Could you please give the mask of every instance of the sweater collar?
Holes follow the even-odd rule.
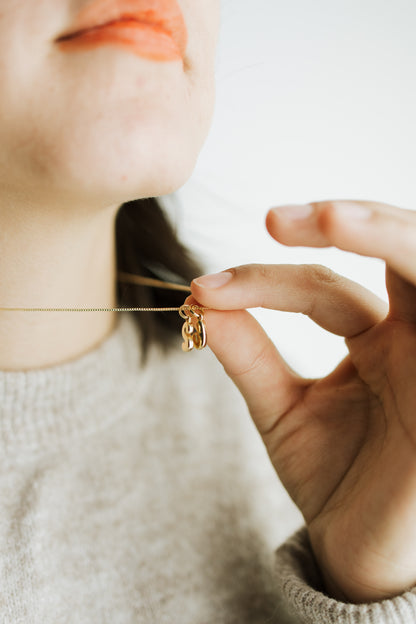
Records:
[[[113,331],[96,347],[79,357],[63,364],[25,371],[0,371],[0,456],[4,458],[11,455],[15,460],[20,450],[26,458],[28,453],[61,449],[73,438],[86,435],[106,427],[132,409],[150,384],[151,366],[141,367],[140,331],[132,313],[119,313]]]

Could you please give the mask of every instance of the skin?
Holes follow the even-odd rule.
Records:
[[[86,51],[63,53],[54,40],[71,27],[77,14],[88,3],[84,0],[4,0],[0,4],[0,249],[0,307],[116,307],[116,269],[114,223],[119,208],[124,201],[172,193],[189,179],[211,124],[215,97],[215,57],[219,28],[220,0],[178,0],[188,29],[188,45],[185,59],[164,62],[143,58],[118,47],[108,45]],[[119,318],[119,313],[13,312],[0,311],[0,370],[25,370],[57,365],[78,357],[94,348],[112,332]]]
[[[361,287],[319,266],[250,265],[232,268],[232,281],[217,290],[192,282],[193,301],[215,309],[205,313],[210,347],[244,396],[278,475],[305,517],[311,542],[330,594],[345,601],[362,602],[391,597],[416,584],[416,465],[414,428],[416,359],[416,309],[415,214],[383,203],[328,201],[314,204],[310,216],[294,220],[295,209],[270,211],[266,228],[278,242],[289,245],[330,246],[386,260],[389,306]],[[7,0],[0,9],[0,161],[0,302],[3,307],[102,307],[115,305],[115,275],[114,220],[120,204],[127,200],[170,193],[187,181],[209,128],[214,102],[214,57],[218,32],[219,0],[179,0],[190,32],[186,63],[155,63],[107,46],[72,56],[60,53],[53,40],[71,24],[82,0]],[[117,313],[0,313],[0,370],[25,370],[63,363],[91,350],[113,330]],[[244,309],[258,306],[305,313],[327,330],[345,336],[350,355],[325,379],[303,379],[288,367],[257,321]],[[369,219],[358,218],[357,205],[371,209]]]
[[[393,597],[416,585],[416,435],[414,426],[416,403],[416,213],[383,203],[346,200],[329,200],[312,204],[307,215],[305,208],[279,207],[268,212],[266,223],[268,231],[277,242],[291,246],[334,247],[385,260],[389,306],[361,286],[319,265],[247,265],[231,268],[231,281],[213,289],[213,279],[192,281],[192,295],[186,302],[214,308],[205,312],[209,345],[243,395],[280,479],[304,516],[313,550],[323,576],[329,595],[347,602],[364,603]],[[344,337],[350,354],[324,379],[303,379],[289,367],[260,325],[244,308],[262,307],[305,314],[328,331]]]

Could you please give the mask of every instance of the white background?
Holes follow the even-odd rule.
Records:
[[[204,262],[208,273],[244,263],[320,263],[361,283],[386,299],[383,262],[333,249],[287,248],[275,242],[265,230],[264,219],[269,206],[332,199],[365,199],[384,202],[408,209],[416,209],[416,3],[412,0],[331,0],[223,0],[221,33],[217,65],[217,106],[211,130],[192,177],[181,190],[161,199],[176,224],[181,238]],[[347,354],[343,339],[329,334],[301,315],[256,309],[251,311],[261,322],[292,367],[308,377],[317,377],[329,372]]]

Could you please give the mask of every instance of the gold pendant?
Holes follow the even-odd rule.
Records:
[[[182,350],[186,352],[191,351],[194,347],[198,350],[203,349],[207,343],[207,335],[203,312],[198,306],[194,305],[190,306],[185,305],[180,308],[179,313],[182,318],[186,319],[182,329],[182,336],[184,340],[182,346]]]

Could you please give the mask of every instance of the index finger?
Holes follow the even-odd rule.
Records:
[[[268,265],[253,264],[237,266],[219,275],[231,274],[231,278],[220,287],[214,287],[211,280],[217,276],[205,276],[192,281],[191,286],[192,293],[202,305],[221,310],[233,310],[258,307],[305,314],[321,327],[334,334],[350,338],[368,329],[385,318],[388,311],[388,305],[373,293],[359,284],[340,275],[321,265]]]
[[[384,318],[386,313],[386,304],[359,285],[333,273],[324,267],[289,265],[248,265],[232,269],[232,280],[224,281],[225,274],[220,274],[220,279],[211,276],[204,280],[193,280],[191,287],[194,299],[189,298],[186,302],[197,302],[209,308],[204,314],[207,323],[208,345],[223,365],[225,370],[243,394],[257,428],[263,436],[274,431],[273,439],[286,435],[290,426],[286,419],[286,425],[277,432],[276,427],[283,415],[288,413],[302,397],[307,389],[316,380],[305,380],[295,373],[282,358],[273,342],[254,317],[243,308],[250,307],[265,307],[308,314],[315,322],[335,333],[347,336],[362,332]],[[219,287],[213,288],[216,280]]]

